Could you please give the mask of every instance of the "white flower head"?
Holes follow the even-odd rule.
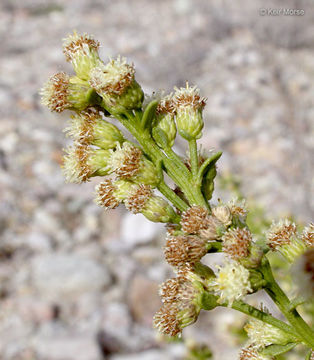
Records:
[[[244,328],[249,338],[249,344],[259,349],[261,349],[267,346],[274,344],[284,345],[294,340],[292,336],[281,330],[275,327],[260,320],[252,319]]]
[[[232,306],[233,301],[238,300],[242,298],[247,294],[252,291],[249,279],[250,274],[249,271],[240,264],[234,261],[226,261],[223,267],[218,266],[218,274],[212,283],[215,293],[221,298],[217,301],[220,303],[228,302],[228,306]]]

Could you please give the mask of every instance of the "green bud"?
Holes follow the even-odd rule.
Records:
[[[174,211],[173,209],[167,201],[162,198],[158,196],[151,196],[146,203],[142,211],[142,213],[145,217],[151,221],[155,222],[159,222],[168,223],[175,222],[177,215]]]
[[[108,64],[99,66],[94,68],[91,73],[90,84],[102,98],[105,109],[112,114],[120,114],[129,110],[140,109],[142,106],[144,94],[140,86],[136,81],[134,77],[135,70],[133,66],[126,63],[126,59],[118,57],[117,60],[111,60]]]
[[[115,148],[118,144],[122,144],[125,140],[122,134],[118,128],[114,125],[102,119],[101,115],[97,111],[93,111],[93,108],[88,111],[82,112],[77,115],[72,117],[72,122],[71,120],[70,126],[65,129],[69,136],[80,143],[89,144],[97,146],[103,149],[110,149]]]
[[[87,82],[75,76],[70,78],[66,73],[62,72],[56,74],[49,79],[40,92],[42,99],[42,104],[48,107],[52,111],[61,112],[67,109],[80,111],[83,110],[89,106],[95,105],[98,101],[98,97],[95,91],[91,88]]]
[[[204,125],[202,114],[203,109],[205,105],[205,99],[200,97],[199,90],[195,87],[189,87],[188,82],[185,88],[180,88],[182,89],[175,88],[176,92],[173,98],[174,104],[174,108],[176,112],[176,121],[178,130],[181,136],[187,140],[197,139],[201,137],[201,132]]]
[[[172,147],[174,143],[176,135],[176,126],[174,118],[174,115],[170,113],[165,113],[167,114],[163,114],[157,115],[156,120],[156,126],[152,128],[152,133],[153,137],[156,142],[161,148]]]
[[[74,70],[79,78],[83,80],[88,81],[90,77],[91,70],[102,63],[99,57],[98,50],[99,46],[99,42],[94,40],[94,39],[86,34],[79,35],[75,32],[64,39],[63,46],[63,51],[66,57],[66,60],[72,63]]]

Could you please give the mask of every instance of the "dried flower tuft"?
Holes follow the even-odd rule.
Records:
[[[138,173],[140,166],[140,162],[142,155],[142,151],[137,147],[126,141],[125,143],[114,152],[113,151],[111,162],[112,160],[112,167],[115,171],[116,175],[122,178],[130,178]]]
[[[165,303],[155,315],[153,319],[153,323],[155,328],[157,328],[160,332],[171,336],[175,336],[181,333],[182,330],[180,324],[179,320],[177,318],[177,314],[179,310],[177,305],[175,304],[177,303]]]
[[[50,77],[50,78],[43,87],[40,92],[40,94],[42,97],[41,101],[43,105],[48,107],[52,111],[61,112],[68,108],[69,106],[68,98],[69,94],[69,77],[65,72],[60,72]]]
[[[207,218],[209,214],[207,209],[201,206],[195,205],[193,205],[193,206],[186,210],[182,215],[181,224],[183,231],[189,234],[194,234],[198,233],[201,229],[206,229],[208,225]]]
[[[307,227],[305,228],[302,234],[302,240],[306,245],[307,247],[312,248],[314,247],[314,223],[312,223]]]
[[[195,110],[202,109],[203,109],[206,104],[206,98],[200,96],[200,91],[196,86],[190,87],[187,81],[185,88],[181,87],[180,89],[176,87],[175,88],[175,93],[173,97],[174,106],[177,110],[178,109],[186,107],[190,108],[191,107],[195,109]]]
[[[63,46],[63,51],[67,61],[72,61],[77,53],[84,54],[87,56],[89,56],[91,50],[93,50],[97,52],[100,45],[98,41],[94,40],[89,34],[78,35],[75,31],[73,35],[69,35],[68,37],[64,39]]]
[[[178,278],[171,278],[166,281],[160,285],[159,290],[159,294],[163,303],[170,303],[174,302],[178,300],[178,295],[180,286],[180,282],[182,282],[183,281]]]
[[[199,231],[199,235],[208,241],[214,241],[220,238],[221,237],[220,233],[221,233],[226,229],[223,225],[220,220],[219,220],[214,216],[208,216],[205,221],[206,227],[200,230]]]
[[[283,219],[285,220],[281,220],[277,223],[273,222],[271,226],[266,235],[267,235],[267,241],[270,248],[274,250],[275,249],[280,246],[288,244],[292,243],[291,242],[291,238],[296,235],[296,226],[295,224],[290,222],[288,219]]]
[[[266,357],[264,356],[259,353],[258,352],[255,347],[251,346],[250,346],[246,348],[242,348],[239,355],[239,360],[270,360],[274,358]]]
[[[235,260],[243,259],[249,255],[249,248],[252,241],[252,235],[250,231],[246,228],[234,228],[229,230],[224,234],[222,238],[223,242],[223,251],[231,258]]]
[[[235,199],[233,199],[227,203],[228,206],[233,217],[238,217],[243,220],[245,220],[246,217],[248,212],[247,210],[246,203],[245,199],[241,200]]]
[[[199,238],[198,236],[188,235],[180,235],[176,236],[168,236],[166,244],[164,248],[165,259],[170,265],[175,266],[181,266],[187,263],[194,263],[199,261],[207,252],[204,239]]]
[[[151,186],[147,185],[140,184],[139,186],[135,187],[126,200],[125,203],[126,208],[130,211],[135,214],[142,212],[143,209],[147,203],[147,202],[152,195],[152,190]]]
[[[135,70],[133,64],[128,64],[126,58],[118,56],[116,60],[112,59],[106,65],[102,65],[94,68],[91,75],[90,84],[97,92],[102,92],[110,94],[121,95],[123,94],[128,86],[130,86],[134,79]]]

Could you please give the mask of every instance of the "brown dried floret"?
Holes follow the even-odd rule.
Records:
[[[249,255],[249,247],[252,241],[252,236],[250,231],[246,228],[235,228],[227,231],[222,238],[223,242],[223,251],[231,258],[235,260],[243,259]]]
[[[96,187],[96,191],[97,195],[96,202],[98,205],[107,209],[113,209],[117,207],[120,203],[120,201],[114,196],[114,192],[116,189],[113,180],[108,178],[109,179],[106,179]]]
[[[69,76],[63,72],[59,72],[51,77],[47,82],[42,89],[40,93],[42,97],[42,104],[48,107],[52,111],[61,112],[68,108],[69,104],[68,98],[69,94]]]
[[[138,148],[129,143],[125,142],[123,145],[123,147],[114,152],[112,158],[112,166],[115,171],[116,175],[122,178],[130,178],[138,173],[140,167],[140,163],[142,155],[142,151]]]
[[[291,238],[296,235],[296,225],[287,219],[284,220],[282,220],[277,223],[273,223],[267,233],[267,241],[270,248],[274,250],[275,249],[279,246],[285,245],[291,243]]]
[[[80,35],[74,33],[74,35],[70,35],[69,37],[65,39],[63,47],[63,51],[67,61],[71,61],[76,53],[78,52],[82,52],[83,53],[91,49],[98,51],[100,44],[97,40],[95,40],[90,36],[86,34]]]
[[[152,190],[151,186],[142,184],[141,184],[133,190],[131,193],[129,197],[125,200],[125,205],[128,210],[135,214],[139,213],[142,211],[146,204],[148,200],[152,195]]]
[[[307,227],[305,228],[302,235],[302,239],[306,246],[310,248],[314,247],[314,223],[312,223]]]
[[[164,252],[166,261],[171,265],[176,267],[184,265],[186,263],[194,263],[199,261],[207,252],[204,239],[197,236],[189,235],[179,235],[177,236],[169,236],[167,240],[166,244],[164,248]]]
[[[207,218],[209,214],[207,209],[201,206],[195,205],[194,205],[188,209],[184,212],[182,213],[181,224],[183,231],[189,234],[194,234],[198,233],[201,229],[205,229],[207,226]]]
[[[181,333],[182,328],[181,330],[180,324],[177,318],[177,314],[179,310],[176,303],[165,303],[155,315],[153,319],[153,323],[155,328],[157,328],[160,332],[171,336],[175,336]]]

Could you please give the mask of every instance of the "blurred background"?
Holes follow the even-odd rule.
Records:
[[[0,5],[0,239],[0,360],[128,360],[185,359],[187,345],[180,341],[168,343],[159,338],[151,327],[152,317],[161,304],[157,294],[158,285],[172,274],[163,257],[164,227],[147,222],[142,215],[130,215],[121,208],[106,213],[93,203],[93,192],[99,178],[83,185],[65,184],[60,168],[62,150],[68,142],[62,131],[70,114],[52,114],[40,105],[38,90],[50,75],[58,71],[71,71],[62,54],[62,39],[74,29],[94,35],[102,44],[101,57],[123,55],[136,64],[136,76],[146,93],[159,89],[171,90],[174,85],[197,84],[208,99],[204,135],[201,141],[204,147],[225,152],[219,164],[216,197],[228,200],[239,191],[264,214],[275,219],[290,214],[301,223],[313,220],[314,74],[314,5],[312,0],[259,1],[187,0],[1,0]],[[236,334],[234,323],[242,325],[244,320],[230,312],[215,311],[201,315],[199,321],[183,333],[189,347],[196,340],[209,345],[216,360],[234,360],[241,344],[241,333]],[[261,16],[260,8],[292,8],[305,10],[304,16]],[[177,147],[178,152],[185,153],[182,142]]]

